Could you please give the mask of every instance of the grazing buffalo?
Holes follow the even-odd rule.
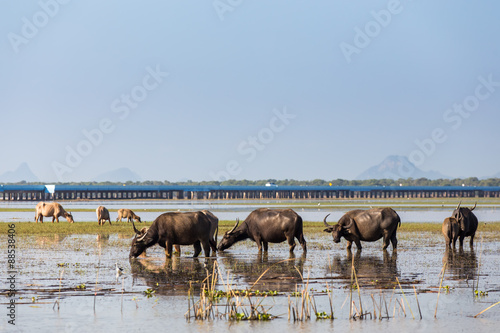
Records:
[[[129,256],[130,258],[134,258],[142,254],[148,248],[157,244],[165,249],[166,258],[170,258],[172,254],[172,249],[174,244],[183,245],[194,245],[194,253],[193,257],[197,257],[200,254],[202,246],[207,258],[210,254],[210,246],[215,247],[215,244],[211,244],[210,235],[211,223],[207,216],[201,212],[189,212],[185,213],[177,212],[170,212],[159,215],[148,229],[144,228],[140,231],[136,229],[134,222],[132,221],[133,227],[136,235],[133,240]]]
[[[225,233],[218,247],[218,251],[223,251],[231,246],[235,243],[249,238],[257,243],[260,253],[263,247],[266,253],[268,250],[268,243],[279,243],[287,240],[289,245],[289,251],[293,252],[295,245],[294,237],[297,238],[302,247],[304,252],[306,252],[306,242],[303,235],[303,223],[302,219],[297,213],[290,209],[275,209],[262,208],[252,211],[240,226],[239,219],[231,230]]]
[[[52,224],[54,220],[59,224],[59,217],[63,217],[67,219],[68,222],[72,223],[74,222],[73,217],[70,213],[66,212],[60,204],[55,202],[49,203],[39,202],[36,207],[36,211],[35,220],[37,224],[39,219],[42,224],[43,222],[43,217],[52,217]]]
[[[457,207],[453,212],[452,216],[458,221],[460,227],[459,238],[460,247],[463,247],[463,241],[465,237],[470,237],[470,247],[473,247],[473,242],[474,238],[478,225],[478,220],[476,216],[471,212],[476,208],[476,204],[471,209],[464,207],[460,208],[461,202],[460,202]]]
[[[458,222],[455,218],[451,217],[447,217],[443,222],[442,227],[442,232],[444,236],[446,243],[446,248],[450,248],[452,244],[453,249],[455,249],[456,241],[459,237],[460,227]]]
[[[218,224],[219,220],[218,219],[214,214],[207,210],[202,210],[201,212],[205,214],[209,220],[210,222],[210,239],[213,251],[215,252],[216,250],[217,242]],[[179,254],[181,253],[180,246],[181,245],[175,244],[174,245],[174,250]]]
[[[111,226],[110,215],[108,209],[107,210],[104,206],[100,206],[96,209],[96,213],[99,225],[104,225],[107,220]]]
[[[389,241],[392,243],[393,249],[397,249],[397,243],[396,232],[397,228],[401,223],[400,218],[396,212],[391,208],[375,208],[367,210],[352,210],[343,215],[336,225],[332,226],[325,221],[329,214],[325,217],[323,222],[327,228],[324,231],[332,234],[333,240],[336,244],[340,242],[341,236],[347,240],[347,249],[351,250],[352,242],[354,242],[359,250],[362,250],[361,241],[373,242],[383,238],[383,247],[384,251],[389,245]]]
[[[140,217],[135,214],[132,210],[128,209],[120,209],[116,212],[118,212],[118,216],[116,220],[117,223],[118,221],[122,222],[122,218],[126,218],[127,220],[127,222],[131,222],[133,218],[136,221],[141,222],[141,221]]]

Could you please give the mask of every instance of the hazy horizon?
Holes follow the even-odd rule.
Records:
[[[422,171],[434,170],[453,178],[490,177],[500,172],[500,156],[492,145],[500,140],[500,63],[500,45],[496,42],[500,24],[497,18],[500,3],[491,0],[474,3],[466,1],[373,1],[365,3],[342,1],[289,2],[237,1],[217,0],[196,5],[177,1],[122,2],[44,0],[5,3],[0,16],[0,32],[2,39],[0,90],[2,130],[0,176],[26,162],[36,177],[45,182],[88,181],[113,170],[126,167],[144,180],[194,181],[232,179],[353,179],[391,155],[405,156]]]

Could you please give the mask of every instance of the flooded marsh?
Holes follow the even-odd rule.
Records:
[[[363,244],[363,251],[347,252],[345,239],[337,245],[318,223],[306,223],[305,232],[308,250],[305,255],[299,245],[290,255],[286,243],[270,244],[268,253],[258,253],[255,243],[247,240],[236,244],[213,258],[192,258],[193,246],[181,246],[182,254],[166,260],[164,250],[158,245],[148,249],[145,257],[129,260],[128,255],[133,231],[121,226],[107,225],[100,229],[95,221],[95,229],[74,234],[68,233],[16,234],[16,326],[16,330],[32,331],[41,327],[59,331],[154,330],[168,328],[185,331],[209,331],[217,329],[273,331],[283,329],[310,332],[317,330],[362,330],[396,332],[403,330],[422,331],[435,330],[452,331],[468,329],[494,331],[500,322],[500,306],[496,306],[474,318],[479,313],[500,300],[500,237],[496,223],[480,224],[473,249],[465,242],[463,249],[447,250],[437,224],[420,230],[416,227],[405,229],[404,224],[398,232],[398,251],[382,251],[382,241]],[[204,320],[197,320],[192,313],[194,304],[208,296],[212,297],[212,316]],[[294,319],[291,309],[297,309],[299,314],[311,305],[310,318]],[[0,237],[1,251],[7,252],[8,236],[4,231]],[[253,309],[262,315],[254,320],[243,320]],[[237,304],[235,316],[230,318],[228,304]],[[4,288],[2,306],[8,305],[8,290]],[[1,329],[12,329],[5,319],[0,324]],[[232,221],[220,223],[229,229]],[[1,258],[3,267],[7,266],[7,258]],[[123,268],[122,272],[117,272],[116,266]],[[328,317],[333,311],[333,320]]]

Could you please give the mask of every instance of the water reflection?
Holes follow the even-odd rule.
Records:
[[[157,294],[164,295],[170,295],[188,291],[191,284],[195,292],[199,292],[202,283],[213,270],[213,260],[207,259],[171,257],[159,265],[154,260],[149,258],[141,259],[131,259],[129,260],[133,277],[133,284],[135,285],[138,279],[142,279],[146,285],[155,290]]]
[[[446,270],[450,276],[448,278],[455,280],[464,280],[475,279],[477,274],[477,270],[478,264],[476,255],[474,250],[466,251],[460,248],[459,250],[453,249],[446,249],[443,256],[443,266],[446,262]]]
[[[290,254],[288,259],[279,259],[269,258],[268,253],[263,253],[248,257],[243,258],[228,252],[220,253],[219,260],[226,270],[233,274],[232,278],[238,289],[253,286],[253,290],[269,290],[285,292],[290,291],[294,291],[297,283],[301,283],[306,259],[305,253],[298,257],[293,253]]]
[[[383,259],[372,255],[361,255],[362,250],[357,250],[354,256],[350,250],[347,250],[347,257],[342,256],[334,257],[332,263],[327,267],[327,271],[333,278],[340,279],[351,280],[351,268],[354,263],[354,266],[358,281],[361,287],[368,287],[372,286],[378,288],[394,288],[396,281],[396,277],[401,277],[397,267],[397,251],[393,251],[391,255],[387,250],[383,250]]]
[[[36,243],[41,246],[50,245],[55,245],[62,242],[67,236],[68,235],[58,234],[52,234],[54,235],[46,236],[36,236]]]

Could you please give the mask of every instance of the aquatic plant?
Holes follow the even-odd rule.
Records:
[[[154,289],[150,288],[149,288],[145,290],[144,293],[147,298],[149,298],[153,297],[156,291]]]

